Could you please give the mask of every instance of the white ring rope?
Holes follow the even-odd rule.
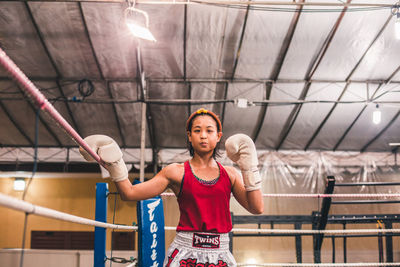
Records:
[[[348,267],[346,266],[353,267],[358,267],[379,266],[400,266],[400,263],[372,263],[368,262],[366,263],[322,263],[318,264],[314,263],[294,264],[286,263],[266,263],[254,264],[238,263],[237,266],[268,266],[272,267],[276,266],[283,267],[313,267]]]
[[[119,229],[128,230],[136,230],[139,228],[136,226],[130,226],[111,224],[97,221],[72,215],[62,212],[54,210],[31,204],[31,203],[8,196],[0,193],[0,205],[8,207],[17,210],[23,211],[30,214],[34,214],[42,216],[71,222],[80,224],[89,225],[105,228]]]
[[[400,193],[386,193],[364,194],[286,194],[278,193],[274,194],[272,193],[270,194],[263,194],[263,197],[278,198],[400,198]],[[173,193],[162,193],[161,196],[171,197],[176,195]]]
[[[17,210],[23,211],[27,213],[71,222],[80,224],[89,225],[105,228],[128,230],[137,230],[138,226],[131,226],[111,224],[80,217],[73,215],[32,204],[28,202],[11,197],[0,193],[0,205]],[[255,232],[259,233],[278,234],[348,234],[385,233],[400,233],[400,229],[356,229],[334,230],[302,230],[280,229],[259,229],[233,228],[232,232],[254,233]],[[176,230],[176,227],[170,226],[165,226],[165,230]]]

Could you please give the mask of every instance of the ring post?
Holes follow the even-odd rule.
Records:
[[[106,251],[106,228],[96,227],[95,228],[94,254],[94,267],[105,267]],[[107,199],[109,191],[107,183],[96,183],[96,200],[95,217],[95,221],[106,222],[107,218]]]
[[[165,236],[164,215],[162,198],[159,196],[152,198],[137,202],[138,236],[138,267],[162,267],[165,256]]]

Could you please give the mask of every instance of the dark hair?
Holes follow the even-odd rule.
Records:
[[[188,123],[187,129],[190,133],[191,131],[194,119],[199,116],[204,116],[206,115],[212,118],[216,122],[217,128],[217,132],[222,132],[222,129],[220,129],[219,125],[215,118],[211,115],[206,113],[200,113],[193,116]],[[215,160],[216,156],[220,157],[220,151],[219,153],[220,147],[220,143],[219,141],[214,149],[212,156]],[[187,136],[187,147],[189,151],[191,157],[195,156],[194,155],[194,150],[192,145]]]

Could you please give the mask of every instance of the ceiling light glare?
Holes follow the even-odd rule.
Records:
[[[152,34],[148,29],[144,27],[131,22],[127,22],[127,25],[133,35],[139,38],[156,42],[156,40]]]
[[[373,113],[372,119],[373,123],[377,125],[378,124],[381,122],[381,110],[380,112],[379,107],[377,104],[376,109]]]
[[[125,20],[126,24],[131,32],[135,37],[155,42],[157,41],[149,29],[149,21],[147,12],[137,9],[133,7],[128,7],[125,11]]]
[[[250,265],[254,265],[257,264],[257,260],[254,258],[247,258],[245,261],[246,263]]]

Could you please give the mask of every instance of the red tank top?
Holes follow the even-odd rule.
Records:
[[[184,176],[182,181],[180,194],[177,199],[178,201],[180,212],[180,220],[176,231],[208,232],[217,233],[227,233],[232,229],[232,225],[230,211],[231,181],[226,171],[219,162],[218,164],[220,172],[218,180],[213,184],[205,184],[199,181],[192,172],[189,161],[184,163]]]

